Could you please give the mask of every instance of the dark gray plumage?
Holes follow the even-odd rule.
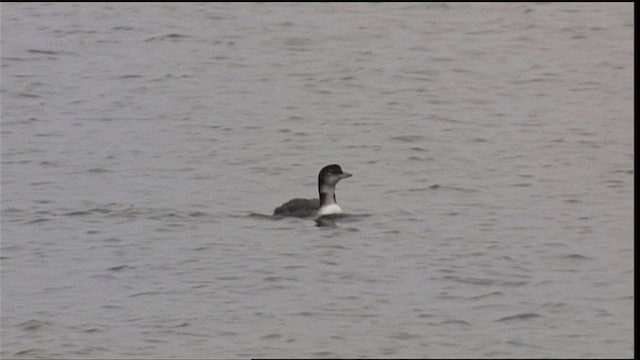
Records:
[[[274,216],[282,216],[305,217],[309,217],[314,215],[318,211],[320,207],[320,203],[319,199],[307,199],[297,198],[289,201],[278,207],[274,211]]]

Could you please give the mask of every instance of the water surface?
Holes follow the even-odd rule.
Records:
[[[576,358],[631,358],[634,349],[633,136],[633,4],[568,3],[524,4],[357,3],[353,4],[177,4],[2,3],[2,259],[2,358],[29,358],[470,357],[489,358],[571,357]],[[317,171],[330,162],[355,175],[337,185],[338,202],[351,216],[337,220],[335,227],[319,227],[311,220],[269,218],[274,208],[293,197],[315,197]]]

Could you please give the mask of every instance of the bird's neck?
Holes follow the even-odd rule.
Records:
[[[327,205],[333,204],[337,204],[335,193],[335,188],[334,186],[322,185],[322,183],[319,187],[320,205],[321,207]]]

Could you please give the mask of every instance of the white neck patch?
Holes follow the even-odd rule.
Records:
[[[335,203],[331,203],[321,207],[318,211],[317,216],[321,216],[335,214],[342,214],[343,210]]]

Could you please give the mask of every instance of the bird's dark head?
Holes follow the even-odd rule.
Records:
[[[334,186],[341,180],[352,176],[352,174],[343,171],[339,165],[335,164],[330,164],[332,165],[328,165],[321,169],[318,180],[319,181],[319,185],[323,185]]]

